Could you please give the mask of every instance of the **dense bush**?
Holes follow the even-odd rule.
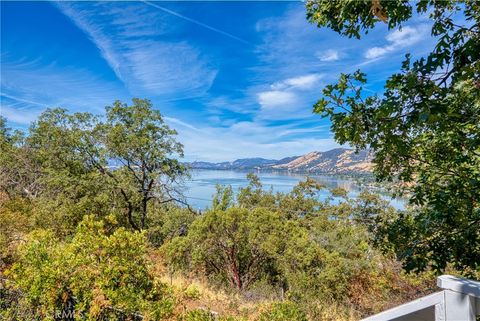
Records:
[[[183,321],[215,321],[216,319],[214,315],[211,311],[201,309],[198,309],[187,312],[181,319]]]
[[[281,303],[277,303],[273,304],[269,310],[265,312],[261,313],[260,318],[259,316],[259,321],[307,321],[307,318],[304,312],[299,309],[298,305],[292,302],[283,302]]]
[[[193,273],[227,289],[234,287],[247,297],[253,297],[258,288],[271,288],[268,296],[277,298],[282,293],[291,300],[301,303],[301,307],[312,315],[325,315],[324,307],[320,302],[333,302],[339,306],[349,306],[353,312],[362,315],[380,310],[393,292],[402,296],[397,290],[399,285],[403,289],[411,282],[401,275],[398,269],[393,269],[392,260],[385,257],[375,247],[371,232],[377,229],[377,216],[395,215],[395,210],[377,196],[364,192],[354,201],[339,191],[333,191],[338,195],[343,195],[344,199],[340,204],[319,201],[315,194],[323,187],[310,180],[302,182],[289,193],[275,193],[264,190],[256,177],[250,175],[251,184],[247,187],[239,190],[238,199],[234,198],[230,188],[220,187],[211,208],[193,221],[185,235],[174,237],[162,246],[161,252],[169,267],[188,274]],[[344,309],[343,314],[348,316],[350,309]],[[394,270],[385,269],[386,265]],[[366,301],[363,297],[372,298]]]
[[[14,286],[24,292],[23,300],[19,304],[29,311],[33,309],[34,314],[46,320],[52,319],[55,315],[64,311],[73,311],[77,315],[95,319],[112,314],[120,314],[132,317],[139,313],[156,319],[166,316],[171,313],[174,303],[168,292],[168,288],[155,280],[149,269],[149,265],[146,255],[146,240],[143,234],[128,231],[122,228],[113,229],[115,224],[111,222],[94,221],[92,217],[86,217],[80,224],[74,236],[69,240],[61,241],[49,230],[37,230],[28,235],[27,240],[19,249],[19,260],[6,272],[6,276],[13,282]],[[17,305],[14,309],[22,309]]]

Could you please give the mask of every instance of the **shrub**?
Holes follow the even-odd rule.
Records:
[[[211,311],[202,309],[198,309],[194,310],[191,310],[184,314],[181,320],[184,321],[214,321],[216,320],[214,315]]]
[[[191,284],[185,289],[184,293],[187,298],[192,299],[196,299],[200,298],[201,294],[199,289],[198,288],[195,284]]]
[[[116,229],[112,234],[107,234],[103,221],[95,221],[90,217],[86,217],[79,226],[71,241],[63,242],[56,238],[51,231],[37,230],[30,234],[26,243],[22,245],[19,252],[20,258],[6,274],[25,295],[25,303],[35,311],[34,315],[47,319],[62,311],[72,311],[88,318],[109,317],[119,318],[119,316],[135,318],[139,313],[154,316],[158,318],[170,314],[173,308],[173,301],[167,287],[155,281],[149,269],[146,256],[146,240],[143,233],[131,232],[122,228]]]
[[[262,313],[259,317],[259,321],[307,321],[307,318],[304,312],[300,310],[300,309],[296,303],[288,301],[285,302],[275,303],[271,306],[269,310]]]
[[[33,223],[31,217],[31,203],[24,199],[18,198],[11,200],[0,200],[0,270],[11,264],[15,259],[15,249],[21,242],[24,237],[32,227]],[[0,198],[2,196],[0,192]]]

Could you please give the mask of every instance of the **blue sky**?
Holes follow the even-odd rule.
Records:
[[[415,56],[425,55],[433,46],[428,19],[422,16],[416,17],[403,26],[402,30],[389,30],[382,24],[360,40],[346,38],[326,29],[320,29],[306,21],[304,4],[300,2],[54,2],[5,2],[1,1],[1,115],[7,118],[10,127],[25,129],[47,107],[63,107],[73,111],[86,111],[99,114],[116,99],[128,102],[132,97],[149,98],[163,114],[167,122],[179,132],[179,139],[185,146],[186,160],[220,161],[248,157],[281,158],[317,150],[322,151],[336,147],[328,120],[312,114],[312,105],[320,97],[323,85],[335,81],[340,72],[352,72],[358,68],[367,73],[369,82],[367,91],[381,93],[385,79],[399,68],[406,52],[411,52]]]

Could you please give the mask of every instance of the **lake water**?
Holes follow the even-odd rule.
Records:
[[[204,209],[211,204],[212,197],[215,193],[215,185],[231,185],[235,193],[239,188],[247,186],[249,181],[245,178],[250,171],[209,170],[193,170],[191,179],[186,182],[186,187],[185,194],[190,205],[198,209]],[[306,179],[307,175],[293,173],[281,172],[263,172],[259,171],[255,173],[260,179],[265,189],[272,188],[274,192],[289,192],[299,182]],[[339,187],[344,188],[348,193],[349,197],[354,198],[358,195],[362,187],[352,180],[347,179],[330,175],[326,176],[318,175],[308,175],[310,177],[325,185],[327,188],[319,192],[319,199],[324,200],[331,196],[328,189]],[[391,203],[396,209],[404,209],[404,201],[397,199],[392,199],[387,196],[382,196],[386,199],[389,199]],[[338,202],[338,199],[334,199],[333,202]]]

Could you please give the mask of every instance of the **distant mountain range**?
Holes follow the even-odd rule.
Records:
[[[339,173],[343,174],[356,173],[371,173],[373,168],[371,151],[363,150],[357,153],[353,149],[337,148],[323,152],[314,151],[304,155],[288,157],[279,160],[259,158],[251,158],[239,159],[232,162],[224,162],[216,163],[196,161],[187,164],[194,169],[237,170],[246,170],[250,169],[267,170],[274,170],[294,172],[319,173]]]

